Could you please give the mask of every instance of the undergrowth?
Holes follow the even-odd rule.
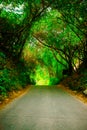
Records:
[[[87,89],[87,70],[85,67],[84,69],[80,69],[80,72],[79,73],[75,73],[71,76],[66,78],[67,79],[64,79],[62,83],[66,86],[73,90],[73,91],[82,92],[86,89]]]
[[[29,78],[29,73],[30,73],[24,64],[23,61],[21,61],[17,64],[15,65],[13,61],[6,57],[6,55],[2,52],[0,52],[0,100],[4,100],[4,98],[8,97],[8,92],[19,90],[23,88],[28,84],[31,84],[30,77]]]

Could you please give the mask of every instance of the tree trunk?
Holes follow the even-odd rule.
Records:
[[[85,42],[84,49],[84,53],[83,62],[85,69],[87,66],[87,37]]]
[[[68,72],[69,76],[71,76],[73,72],[72,60],[70,58],[69,63],[69,68]]]

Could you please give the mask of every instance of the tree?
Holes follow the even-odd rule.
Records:
[[[22,51],[27,38],[29,37],[31,26],[32,28],[33,23],[39,19],[43,14],[45,10],[45,9],[49,7],[49,4],[46,4],[45,6],[45,2],[42,0],[43,1],[38,0],[37,2],[37,0],[33,0],[24,2],[21,0],[19,2],[15,1],[11,1],[11,0],[8,2],[2,2],[2,6],[3,5],[0,11],[1,11],[0,20],[0,28],[1,28],[0,32],[1,48],[6,51],[4,52],[9,52],[10,54],[8,55],[12,54],[12,56],[17,58],[17,60],[20,56]],[[20,21],[19,23],[12,21],[11,17],[12,17],[13,14],[13,19],[16,20],[16,18]],[[17,12],[17,8],[19,7],[20,5],[20,7]],[[7,16],[7,15],[10,17],[9,19]],[[20,19],[21,16],[21,21]]]
[[[68,68],[68,73],[70,76],[76,66],[75,65],[76,59],[78,60],[79,51],[78,47],[79,49],[80,40],[78,36],[73,31],[68,24],[64,23],[64,22],[60,13],[56,10],[49,9],[51,10],[48,11],[47,9],[47,14],[40,20],[39,21],[39,25],[37,22],[32,30],[32,34],[40,43],[49,48],[53,51],[54,56],[58,62],[62,64],[67,70]],[[62,59],[63,61],[59,60]],[[47,18],[47,22],[46,20]]]
[[[43,38],[45,41],[44,45],[45,45],[54,50],[58,53],[63,60],[68,64],[69,72],[72,72],[74,60],[75,58],[80,56],[80,58],[78,58],[83,60],[84,64],[86,64],[87,58],[86,54],[87,52],[87,35],[86,37],[87,31],[87,21],[86,8],[87,2],[84,0],[74,0],[72,3],[72,0],[69,1],[65,0],[38,0],[33,0],[24,2],[21,0],[19,2],[10,0],[9,2],[2,2],[2,6],[0,10],[1,14],[0,24],[1,26],[0,39],[1,37],[1,48],[7,52],[11,53],[14,58],[15,56],[18,60],[20,56],[27,38],[28,38],[31,32],[31,28],[35,25],[35,27],[39,20],[42,16],[46,16],[42,18],[46,20],[41,20],[47,22],[46,27],[47,25],[47,29],[43,30],[45,31],[39,30],[34,36],[34,37],[39,38],[38,40],[43,43]],[[54,19],[51,18],[53,18],[53,14],[55,15]],[[13,22],[13,20],[17,20],[18,21]],[[9,17],[6,17],[7,13]],[[65,30],[69,29],[68,30],[68,31]],[[67,33],[67,35],[64,34]],[[75,44],[72,43],[75,42]],[[20,19],[21,16],[21,21]],[[41,27],[42,28],[45,26]],[[75,40],[78,39],[80,40]],[[80,54],[79,52],[80,49]],[[39,28],[40,29],[40,25]]]
[[[80,52],[84,53],[82,54],[83,56],[82,60],[84,64],[85,66],[87,62],[87,7],[86,9],[87,5],[87,1],[85,0],[74,0],[72,3],[72,0],[68,1],[64,0],[65,1],[61,0],[60,2],[56,0],[54,0],[56,1],[54,2],[59,4],[54,4],[53,7],[57,9],[61,14],[62,18],[65,23],[69,25],[69,26],[72,30],[78,37],[80,40],[81,45],[82,43],[81,47],[82,47],[80,51]]]

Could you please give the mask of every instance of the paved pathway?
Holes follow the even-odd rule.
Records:
[[[16,99],[5,107],[3,110],[0,110],[0,130],[87,130],[87,105],[84,104],[76,99],[60,88],[59,88],[55,86],[48,86],[50,87],[44,86],[33,86],[29,91],[28,93]]]

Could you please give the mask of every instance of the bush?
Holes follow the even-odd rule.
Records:
[[[31,83],[30,78],[30,71],[28,67],[26,65],[25,67],[24,61],[20,61],[19,63],[15,64],[10,59],[6,58],[5,54],[2,52],[0,52],[0,96],[1,94],[4,98],[5,97],[7,96],[9,91],[17,90],[21,89],[21,88],[26,86],[26,85]]]
[[[25,65],[23,61],[21,61],[17,66],[17,71],[18,69],[17,73],[18,71],[18,78],[20,83],[23,87],[27,85],[27,84],[31,84],[30,76],[30,72],[29,68]]]
[[[5,88],[5,87],[0,86],[0,94],[5,97],[7,96],[7,92]]]

